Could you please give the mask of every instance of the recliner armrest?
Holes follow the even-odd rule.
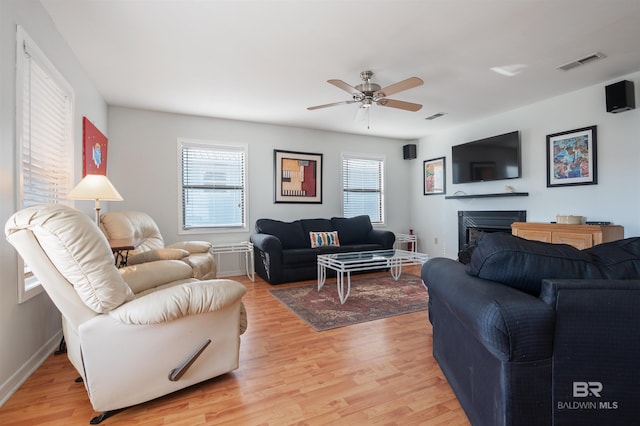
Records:
[[[211,249],[212,245],[210,242],[204,241],[187,241],[183,242],[179,242],[164,246],[166,248],[179,249],[185,250],[191,254],[196,253],[206,253]]]
[[[127,258],[127,265],[134,265],[162,260],[181,260],[189,256],[189,252],[185,250],[174,248],[163,248],[159,249],[154,249],[131,255]]]
[[[245,287],[236,281],[228,280],[209,280],[192,282],[170,287],[144,295],[109,312],[109,316],[125,324],[140,325],[157,324],[174,320],[186,316],[220,310],[240,300],[247,291]]]
[[[119,269],[120,274],[124,280],[130,287],[134,294],[175,281],[189,279],[193,276],[192,268],[186,263],[180,260],[158,260],[160,261],[149,262],[136,265],[132,265]]]

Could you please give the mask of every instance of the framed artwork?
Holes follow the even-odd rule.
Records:
[[[108,141],[105,135],[100,132],[86,117],[83,117],[83,177],[90,174],[106,175],[107,159],[107,148]]]
[[[288,151],[274,150],[274,182],[275,203],[322,203],[322,154]]]
[[[547,187],[597,184],[597,125],[553,134],[546,135],[547,175]]]
[[[446,192],[445,157],[442,157],[424,161],[423,165],[424,195],[428,195],[445,194]]]

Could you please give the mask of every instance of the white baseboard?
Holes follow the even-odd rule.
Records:
[[[17,390],[39,367],[58,347],[62,338],[62,330],[60,330],[37,352],[30,358],[7,380],[0,385],[0,406],[1,408],[4,404]]]

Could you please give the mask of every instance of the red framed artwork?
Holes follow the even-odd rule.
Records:
[[[108,141],[106,136],[98,129],[85,117],[83,117],[83,177],[89,174],[93,174],[106,175]]]

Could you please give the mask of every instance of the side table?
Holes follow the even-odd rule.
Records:
[[[407,242],[407,251],[417,252],[417,235],[413,234],[394,233],[396,238],[394,245],[394,248],[399,249],[403,248],[399,245]]]
[[[115,264],[117,268],[121,268],[127,266],[128,257],[129,251],[134,249],[142,243],[143,239],[113,239],[108,241],[111,249],[114,255]]]
[[[233,243],[225,245],[213,245],[209,252],[216,256],[218,266],[220,263],[220,255],[223,254],[244,253],[246,273],[250,280],[255,282],[254,251],[253,244],[247,240],[239,243]]]

